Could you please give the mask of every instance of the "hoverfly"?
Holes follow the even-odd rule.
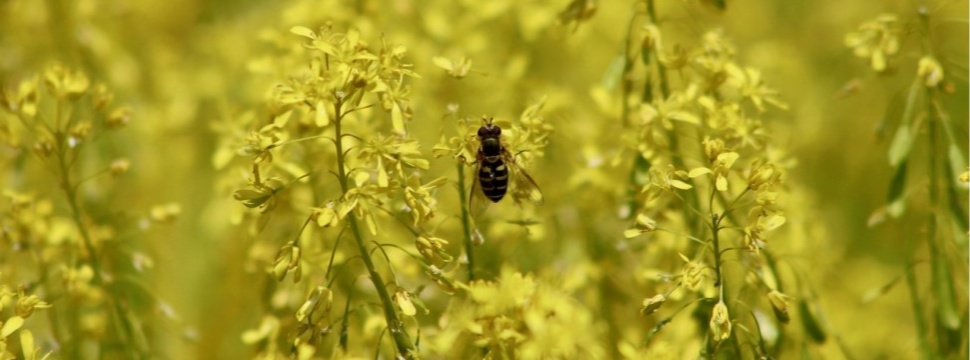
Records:
[[[469,208],[473,216],[477,218],[485,211],[490,202],[498,202],[505,196],[509,189],[510,179],[516,193],[523,194],[531,201],[538,204],[542,203],[543,197],[539,188],[531,177],[516,163],[515,158],[503,145],[501,141],[501,128],[493,123],[493,118],[483,118],[484,125],[477,130],[477,136],[480,142],[480,146],[476,158],[478,181],[474,182],[471,191]]]

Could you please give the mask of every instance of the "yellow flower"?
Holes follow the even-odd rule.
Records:
[[[339,224],[340,217],[337,213],[333,208],[333,204],[332,203],[328,206],[321,208],[313,208],[311,215],[319,227],[333,227]]]
[[[109,168],[110,173],[114,176],[119,176],[126,173],[129,169],[131,164],[129,160],[124,158],[113,160]]]
[[[731,334],[732,327],[727,306],[721,300],[714,306],[709,325],[714,341],[719,342],[728,339]]]
[[[727,85],[743,98],[750,99],[757,109],[762,112],[766,110],[763,104],[766,102],[780,109],[787,109],[788,105],[783,102],[777,97],[779,92],[766,86],[759,70],[748,67],[742,68],[732,63],[726,66],[725,69],[728,75]]]
[[[393,295],[393,300],[401,311],[401,313],[407,316],[415,316],[416,312],[415,306],[411,299],[409,292],[403,289],[398,289]]]
[[[647,194],[646,202],[648,202],[657,198],[664,193],[675,189],[686,190],[693,188],[693,186],[681,180],[688,178],[688,173],[684,171],[675,169],[672,165],[668,164],[666,167],[658,166],[651,167],[649,171],[650,183],[644,186],[642,192]]]
[[[693,168],[688,174],[688,177],[694,178],[708,174],[712,174],[715,179],[715,186],[718,191],[728,191],[728,181],[727,177],[730,169],[740,156],[737,152],[719,152],[714,159],[711,160],[712,164],[712,168],[704,167]]]
[[[15,307],[15,313],[20,317],[25,319],[31,316],[35,309],[42,309],[49,308],[53,305],[40,300],[36,295],[25,295],[23,289],[20,289]]]
[[[919,60],[918,69],[918,76],[924,80],[924,85],[931,88],[936,87],[943,81],[944,75],[944,69],[937,60],[930,56],[924,56]]]
[[[681,284],[687,288],[695,291],[699,289],[703,281],[707,276],[707,266],[700,262],[696,261],[692,261],[682,254],[680,254],[681,259],[686,263],[681,272]]]
[[[453,257],[445,251],[444,247],[449,242],[440,238],[422,235],[415,240],[415,245],[419,253],[433,265],[440,266],[453,260]]]
[[[766,242],[763,233],[776,229],[786,222],[786,218],[779,214],[759,214],[754,224],[745,227],[744,232],[744,239],[745,244],[751,252],[757,253],[760,249],[765,247]]]
[[[786,324],[790,321],[789,309],[788,296],[776,290],[772,290],[772,291],[768,293],[768,298],[774,312],[779,321]]]
[[[759,191],[771,188],[781,183],[781,171],[776,168],[774,164],[766,163],[760,160],[756,160],[752,165],[748,177],[748,188],[755,191]]]
[[[53,65],[46,70],[44,76],[44,80],[49,92],[59,99],[76,99],[85,93],[90,85],[89,79],[80,70],[70,70],[59,65]]]
[[[317,344],[322,336],[327,335],[331,326],[330,321],[330,314],[333,303],[333,293],[330,289],[323,286],[317,286],[308,294],[307,299],[295,314],[298,324],[296,330],[296,338],[294,342],[295,347],[304,344]]]
[[[641,235],[641,234],[654,231],[656,228],[656,222],[645,214],[640,213],[642,214],[638,214],[633,228],[624,231],[624,236],[627,238],[632,238]]]
[[[853,49],[854,53],[857,57],[869,59],[871,67],[878,72],[886,71],[889,58],[896,54],[899,49],[899,42],[897,36],[898,31],[896,28],[897,19],[895,15],[891,14],[882,14],[875,19],[864,23],[858,27],[857,31],[848,33],[845,37],[844,41],[846,46]]]
[[[652,297],[644,299],[642,308],[640,312],[641,316],[646,316],[651,314],[657,311],[662,305],[666,301],[666,297],[662,294],[658,294]]]
[[[130,122],[131,114],[131,109],[126,106],[124,107],[120,107],[114,110],[106,117],[105,122],[105,126],[110,129],[116,129],[124,126]]]
[[[278,252],[272,269],[271,270],[278,281],[282,282],[288,273],[293,273],[293,277],[294,283],[299,282],[302,276],[302,265],[301,263],[302,251],[301,247],[291,241],[290,241],[281,248]]]
[[[447,71],[448,75],[456,79],[460,79],[466,76],[471,70],[472,62],[469,58],[465,57],[458,59],[450,59],[436,56],[432,58],[432,62],[437,66]]]

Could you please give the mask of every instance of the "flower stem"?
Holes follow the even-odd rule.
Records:
[[[666,70],[660,59],[660,49],[654,49],[651,53],[651,61],[654,66],[656,71],[661,99],[666,100],[671,94],[668,77]],[[686,165],[683,160],[686,157],[679,154],[680,148],[676,123],[673,129],[667,131],[667,139],[671,153],[671,161],[675,168],[686,170]],[[646,0],[646,10],[649,24],[657,24],[657,17],[654,0]],[[689,229],[696,230],[700,230],[700,219],[690,216],[689,209],[684,209],[685,215]],[[695,192],[687,192],[688,205],[699,209],[699,200]],[[651,86],[649,83],[645,86]]]
[[[721,266],[721,256],[722,254],[720,250],[719,239],[720,222],[722,217],[715,213],[712,216],[712,221],[711,226],[714,257],[714,261],[716,276],[715,286],[719,288],[721,296],[721,300],[723,300],[724,294],[723,288],[724,288]]]
[[[474,245],[471,236],[471,228],[468,211],[468,197],[465,191],[465,178],[464,165],[462,161],[457,162],[458,182],[458,189],[461,205],[461,214],[463,229],[464,243],[468,264],[468,280],[469,282],[475,279],[474,272],[474,257],[473,253]]]
[[[361,257],[380,298],[389,330],[399,353],[406,358],[414,358],[415,350],[404,327],[403,322],[399,320],[392,301],[381,276],[377,271],[370,255],[365,246],[356,215],[352,211],[347,218]],[[342,101],[338,100],[334,106],[336,115],[335,126],[335,142],[339,182],[343,193],[347,194],[349,190],[347,174],[345,168],[345,155],[342,143],[342,127],[343,113],[341,113]]]
[[[64,193],[74,222],[81,237],[83,247],[88,254],[89,265],[93,268],[94,284],[112,294],[112,290],[108,288],[107,282],[102,274],[103,269],[99,257],[87,228],[82,218],[82,212],[77,200],[77,186],[70,181],[70,165],[67,159],[68,152],[66,132],[61,131],[55,132],[57,166],[60,174],[60,186]],[[145,358],[146,349],[135,341],[134,330],[125,315],[125,311],[114,295],[105,300],[111,304],[111,308],[118,323],[113,326],[117,340],[127,344],[123,347],[129,351],[128,357],[138,359]],[[62,105],[57,103],[55,124],[60,125],[61,109]]]

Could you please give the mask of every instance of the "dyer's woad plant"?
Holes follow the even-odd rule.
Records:
[[[376,48],[369,45],[354,31],[339,33],[323,27],[319,32],[298,26],[290,31],[303,39],[305,66],[275,88],[262,116],[250,120],[251,132],[242,141],[239,152],[248,159],[246,186],[234,192],[233,197],[255,211],[250,217],[254,260],[281,284],[266,284],[270,309],[260,326],[242,335],[245,342],[259,345],[261,357],[272,358],[289,355],[335,357],[346,352],[350,341],[372,344],[379,350],[382,339],[389,339],[394,345],[391,352],[406,358],[416,357],[419,335],[413,317],[416,313],[414,290],[402,283],[396,274],[402,264],[416,264],[448,286],[439,267],[453,258],[444,251],[445,241],[434,236],[425,224],[435,216],[433,192],[445,179],[422,180],[420,171],[430,167],[415,140],[408,137],[406,125],[410,117],[407,79],[417,76],[404,61],[405,47],[381,42]],[[409,250],[416,246],[423,258]],[[282,283],[289,277],[294,285]],[[383,224],[397,224],[392,230]],[[367,280],[364,288],[357,279]]]
[[[906,234],[903,277],[908,288],[919,346],[919,352],[923,359],[967,357],[967,263],[968,229],[966,184],[968,180],[965,128],[948,113],[946,102],[953,102],[954,83],[959,77],[950,76],[956,69],[943,64],[955,64],[961,55],[950,50],[944,43],[949,34],[939,25],[944,19],[932,15],[928,7],[922,6],[908,22],[893,14],[882,14],[859,25],[857,29],[846,34],[845,43],[858,57],[865,58],[873,71],[888,78],[897,75],[911,76],[909,87],[904,90],[901,115],[889,114],[881,127],[895,127],[888,145],[888,163],[893,169],[886,205],[876,210],[870,218],[869,225],[874,226],[889,218],[917,224],[925,230],[918,234]],[[904,50],[919,54],[917,62],[898,55]],[[874,295],[882,295],[892,289],[898,281],[892,281]],[[927,281],[932,291],[924,291]]]
[[[633,224],[624,234],[640,252],[638,265],[647,276],[643,282],[649,290],[640,313],[648,319],[648,329],[620,344],[619,352],[630,358],[656,357],[753,358],[774,357],[826,337],[816,318],[813,290],[796,280],[801,277],[796,268],[785,266],[785,257],[776,255],[774,250],[786,248],[774,234],[787,221],[784,209],[786,160],[762,124],[773,112],[788,108],[764,79],[760,70],[737,61],[735,48],[721,30],[710,30],[694,43],[671,45],[665,41],[668,35],[656,12],[653,0],[638,2],[628,29],[627,45],[620,57],[623,67],[619,75],[620,119],[626,132],[630,191],[626,207]],[[803,329],[784,330],[796,311],[796,302]]]
[[[51,356],[79,359],[94,358],[148,359],[160,353],[152,345],[146,324],[152,323],[151,313],[168,307],[153,295],[142,278],[153,262],[146,252],[146,244],[138,241],[142,233],[153,225],[173,221],[180,211],[178,205],[162,206],[142,214],[130,210],[131,204],[116,205],[116,187],[132,165],[118,150],[126,140],[120,133],[131,118],[131,108],[115,103],[113,94],[105,84],[93,81],[83,71],[60,65],[50,65],[41,75],[27,77],[14,86],[4,87],[0,101],[3,111],[0,115],[0,167],[9,175],[0,180],[3,194],[0,204],[0,275],[0,358],[40,359]]]

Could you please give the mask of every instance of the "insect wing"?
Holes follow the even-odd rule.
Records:
[[[472,184],[468,199],[468,210],[474,219],[479,219],[485,212],[491,202],[485,195],[480,185],[481,180],[476,177],[480,173],[481,162],[480,161],[474,173],[476,176],[472,180]]]
[[[525,198],[534,203],[541,205],[543,202],[543,195],[539,187],[529,174],[518,165],[513,157],[506,153],[505,162],[510,171],[510,179],[515,186],[512,190],[514,198],[517,200]]]

